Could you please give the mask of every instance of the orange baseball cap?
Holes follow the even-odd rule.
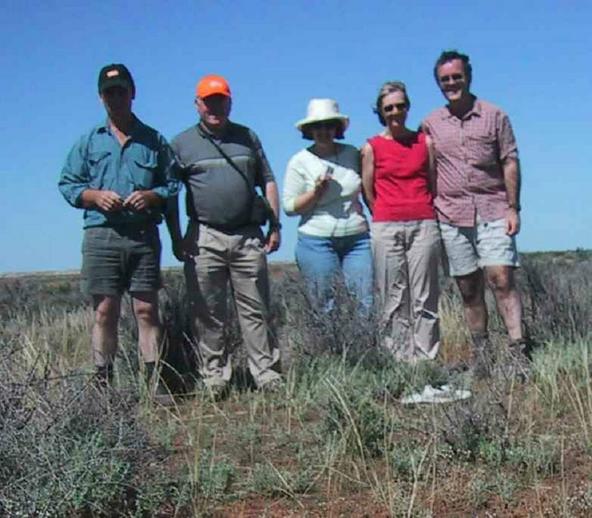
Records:
[[[198,83],[196,87],[196,97],[204,98],[213,95],[223,95],[227,97],[232,97],[228,83],[224,77],[217,75],[205,75]]]

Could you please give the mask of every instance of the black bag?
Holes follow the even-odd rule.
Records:
[[[272,227],[277,227],[277,218],[267,199],[255,192],[252,202],[251,213],[251,222],[261,226],[265,225],[270,221]]]

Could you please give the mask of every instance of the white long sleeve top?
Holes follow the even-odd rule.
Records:
[[[354,235],[368,231],[368,226],[360,200],[361,186],[359,151],[351,145],[337,144],[338,153],[330,160],[318,157],[308,149],[301,150],[290,159],[287,166],[282,197],[283,207],[287,215],[291,216],[295,215],[295,199],[300,195],[314,189],[316,179],[324,175],[329,165],[333,168],[333,174],[327,189],[312,209],[300,215],[299,232],[308,235],[322,237],[340,237]]]

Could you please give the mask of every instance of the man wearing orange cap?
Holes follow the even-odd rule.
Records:
[[[277,184],[257,135],[250,129],[229,120],[232,100],[229,85],[222,76],[209,75],[202,78],[197,85],[195,103],[200,121],[172,139],[172,147],[183,169],[182,177],[186,190],[186,205],[189,223],[185,238],[181,234],[176,201],[172,203],[167,216],[175,256],[185,263],[185,273],[190,299],[193,325],[198,344],[201,376],[206,387],[215,398],[224,393],[231,376],[231,357],[224,340],[224,326],[227,319],[228,284],[231,283],[241,329],[248,356],[249,369],[258,387],[264,390],[275,389],[282,381],[276,369],[279,365],[279,352],[271,340],[269,324],[269,283],[266,254],[276,251],[280,246],[279,201]],[[270,220],[267,235],[263,234],[261,227],[266,218]],[[264,198],[256,194],[257,185],[262,190]]]

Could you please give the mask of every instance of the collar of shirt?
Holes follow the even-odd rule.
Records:
[[[142,129],[142,124],[138,118],[132,113],[133,121],[133,125],[130,132],[129,136],[131,140],[137,140],[137,136],[141,133]],[[113,136],[113,132],[112,132],[109,118],[106,118],[104,123],[98,126],[97,131],[99,133],[106,133]]]
[[[201,121],[197,123],[196,128],[199,134],[202,138],[207,139],[208,135],[212,140],[221,141],[231,133],[232,127],[232,121],[228,120],[221,134],[217,135],[209,130]]]
[[[472,107],[462,118],[463,121],[469,118],[474,115],[477,116],[481,116],[482,109],[480,100],[476,98]],[[447,104],[441,114],[443,119],[449,119],[455,117],[451,112]]]

